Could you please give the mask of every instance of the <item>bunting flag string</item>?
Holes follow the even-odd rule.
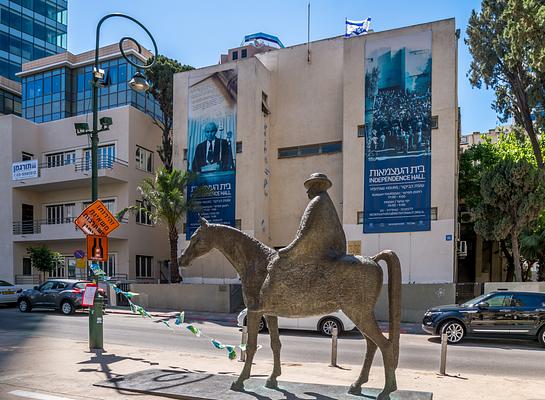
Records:
[[[204,334],[201,329],[198,328],[191,324],[185,322],[185,315],[184,311],[182,311],[176,315],[174,322],[175,326],[183,327],[183,326],[197,337],[203,338],[209,340],[213,347],[220,350],[226,350],[228,358],[231,360],[237,359],[236,347],[242,351],[246,351],[247,344],[241,344],[237,346],[224,344],[214,338]],[[115,293],[124,296],[128,301],[130,309],[133,314],[139,315],[143,318],[153,318],[143,307],[134,303],[131,299],[132,299],[140,294],[128,291],[124,291],[114,284],[110,282],[110,277],[101,269],[97,263],[92,262],[90,266],[92,272],[98,279],[106,283],[113,289]],[[174,332],[174,328],[170,325],[170,317],[167,321],[161,320],[160,322],[173,332]],[[259,350],[262,346],[258,345],[256,350]]]

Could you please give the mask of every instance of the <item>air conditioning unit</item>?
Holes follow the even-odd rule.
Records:
[[[457,251],[458,253],[458,257],[463,258],[467,256],[467,242],[465,241],[458,241],[458,247]]]
[[[465,212],[461,212],[460,215],[460,223],[469,223],[474,221],[474,214],[471,212],[467,212],[467,211]]]

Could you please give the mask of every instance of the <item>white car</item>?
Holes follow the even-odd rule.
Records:
[[[6,281],[0,280],[0,304],[10,303],[15,304],[17,303],[17,299],[20,293],[22,292],[23,288],[19,286],[14,285]]]
[[[355,324],[341,311],[322,316],[316,316],[301,318],[290,318],[278,317],[278,324],[280,329],[287,329],[308,330],[317,331],[327,336],[331,336],[333,332],[333,328],[337,327],[339,335],[344,331],[349,331],[355,329]],[[246,325],[246,320],[247,310],[245,307],[239,314],[237,318],[238,326],[242,327]],[[262,318],[259,325],[259,331],[261,332],[265,328],[266,324],[264,318]]]

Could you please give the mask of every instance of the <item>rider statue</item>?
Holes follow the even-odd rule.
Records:
[[[295,239],[286,247],[279,251],[280,258],[288,257],[291,259],[324,259],[333,260],[346,255],[346,240],[342,225],[337,214],[335,207],[327,191],[333,185],[325,174],[319,173],[314,173],[304,183],[308,197],[310,200],[303,214]]]

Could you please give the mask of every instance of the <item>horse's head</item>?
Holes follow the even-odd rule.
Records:
[[[182,266],[187,266],[195,259],[204,255],[212,249],[211,242],[212,244],[212,234],[210,226],[207,220],[201,217],[200,218],[200,226],[193,234],[190,239],[190,242],[187,248],[185,248],[179,260],[179,264]]]

